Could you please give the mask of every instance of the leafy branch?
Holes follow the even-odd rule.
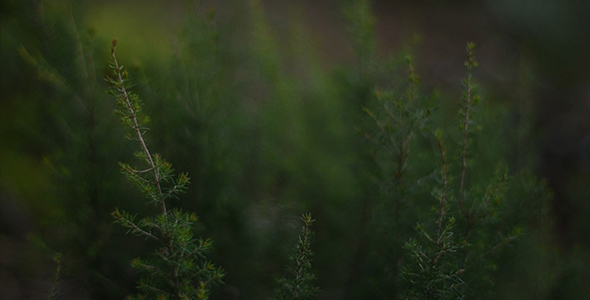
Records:
[[[473,82],[473,70],[479,65],[475,60],[473,52],[475,45],[472,43],[468,43],[466,48],[467,52],[467,59],[464,64],[467,74],[463,81],[464,92],[463,92],[461,113],[462,119],[461,127],[462,135],[461,149],[460,153],[461,157],[461,172],[459,194],[459,205],[462,213],[470,219],[472,216],[468,212],[465,203],[466,194],[465,190],[468,164],[468,151],[471,144],[471,140],[470,138],[474,131],[472,126],[474,122],[473,120],[474,106],[481,100],[475,93],[476,86]]]
[[[311,271],[311,262],[313,255],[311,248],[314,234],[311,230],[311,226],[314,221],[310,213],[302,215],[301,219],[304,223],[294,252],[290,257],[291,265],[286,269],[289,275],[288,277],[284,277],[279,280],[281,287],[275,291],[274,299],[279,300],[288,300],[311,299],[319,291],[318,287],[314,286],[312,282],[317,278]]]
[[[481,100],[476,94],[473,79],[473,69],[478,66],[473,54],[474,44],[467,43],[467,59],[465,63],[467,75],[463,82],[463,94],[460,112],[460,133],[462,137],[458,143],[459,160],[457,169],[459,179],[458,190],[453,190],[446,149],[443,140],[443,131],[439,129],[434,132],[440,159],[439,184],[431,193],[438,201],[436,208],[437,214],[433,227],[428,227],[428,223],[419,223],[416,227],[418,238],[410,238],[404,247],[411,259],[403,269],[401,276],[410,286],[406,294],[410,299],[454,299],[469,298],[476,295],[480,296],[482,290],[477,290],[475,286],[492,285],[485,272],[489,271],[494,262],[488,257],[505,247],[520,235],[520,228],[515,228],[512,232],[497,240],[490,238],[491,225],[499,219],[499,213],[506,194],[508,176],[506,168],[498,167],[494,178],[485,183],[485,188],[467,180],[473,136],[478,127],[474,119],[474,106]],[[456,220],[457,215],[463,217]]]
[[[156,241],[159,245],[152,257],[147,259],[137,258],[132,261],[132,267],[145,273],[137,288],[145,294],[138,298],[177,299],[207,299],[211,285],[222,283],[223,270],[205,259],[205,254],[212,246],[212,241],[193,238],[192,226],[198,219],[196,215],[183,212],[178,209],[169,209],[166,202],[172,198],[176,198],[187,189],[190,179],[186,173],[182,173],[174,178],[172,164],[164,160],[160,155],[151,153],[144,136],[149,128],[145,125],[150,119],[142,113],[142,104],[138,96],[129,90],[128,73],[118,62],[115,53],[117,40],[113,40],[111,51],[113,76],[105,78],[112,86],[110,93],[116,97],[119,108],[116,112],[120,117],[123,124],[130,128],[133,133],[132,140],[139,142],[141,150],[134,155],[148,166],[144,168],[136,168],[124,163],[119,163],[122,171],[131,182],[135,184],[149,201],[147,203],[155,203],[159,208],[159,213],[153,217],[146,217],[136,222],[135,217],[124,211],[115,210],[112,214],[118,224],[130,228],[128,232]]]

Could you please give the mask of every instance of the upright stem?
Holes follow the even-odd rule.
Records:
[[[154,181],[159,196],[162,201],[159,201],[162,215],[167,216],[167,208],[163,198],[163,194],[160,183],[160,178],[157,167],[150,152],[146,142],[141,131],[140,123],[137,117],[137,112],[131,102],[131,100],[125,86],[123,75],[115,54],[116,44],[117,40],[113,40],[113,46],[111,50],[111,53],[117,74],[117,87],[122,98],[129,117],[132,121],[132,128],[138,140],[145,155],[151,171],[153,173]],[[177,299],[181,299],[180,295],[181,295],[178,270],[178,267],[172,263],[168,262],[171,266],[172,270],[172,279],[174,291],[174,297]],[[170,255],[174,254],[174,247],[172,238],[169,231],[165,230],[163,232],[167,250]]]
[[[117,40],[115,39],[112,44],[111,54],[115,65],[115,69],[117,73],[118,87],[120,95],[125,101],[125,106],[128,111],[129,115],[133,122],[132,128],[134,131],[145,155],[154,177],[154,183],[157,188],[159,196],[163,196],[157,167],[154,162],[151,154],[144,139],[141,131],[140,124],[137,118],[137,114],[132,105],[127,91],[125,87],[123,76],[115,54]],[[161,213],[166,216],[167,212],[165,201],[160,201]]]
[[[459,201],[460,207],[463,213],[467,212],[466,211],[464,205],[464,196],[465,184],[467,169],[467,156],[468,136],[471,105],[471,72],[468,72],[467,83],[467,91],[465,107],[465,113],[463,123],[463,134],[461,154],[462,163],[461,168],[461,175],[459,195]]]
[[[438,245],[439,245],[443,221],[445,213],[445,207],[447,199],[446,191],[448,182],[447,173],[446,156],[446,152],[444,146],[442,142],[441,137],[437,137],[437,140],[441,155],[441,168],[442,184],[441,193],[439,197],[439,204],[440,206],[439,210],[439,214],[437,222],[437,229],[436,244],[435,246],[438,250]]]
[[[467,47],[467,61],[464,63],[467,70],[467,76],[465,80],[465,92],[464,99],[465,103],[463,123],[462,125],[463,133],[461,155],[461,174],[459,194],[459,203],[462,213],[468,217],[464,202],[465,202],[465,186],[468,163],[467,149],[469,142],[470,125],[471,117],[471,113],[473,102],[473,94],[472,71],[476,64],[473,57],[473,44],[469,43]]]

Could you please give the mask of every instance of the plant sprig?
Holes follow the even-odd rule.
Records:
[[[311,248],[311,244],[313,240],[314,233],[311,229],[311,225],[315,220],[311,218],[311,213],[301,215],[301,219],[305,225],[301,229],[297,244],[295,247],[294,252],[290,257],[291,265],[286,269],[289,275],[278,280],[282,286],[275,291],[274,300],[295,300],[310,299],[319,292],[319,288],[312,284],[316,277],[311,270],[311,262],[313,255]]]
[[[122,123],[131,129],[133,133],[132,140],[139,142],[141,150],[134,154],[138,159],[146,163],[147,167],[140,169],[132,167],[125,163],[119,163],[122,171],[132,183],[138,187],[150,203],[154,203],[161,209],[155,217],[146,217],[136,222],[135,217],[124,211],[116,209],[112,214],[116,222],[129,229],[128,232],[154,241],[159,245],[152,257],[147,259],[137,258],[132,261],[132,267],[145,273],[137,288],[144,293],[138,298],[177,299],[207,299],[211,285],[221,283],[224,271],[205,259],[204,253],[211,249],[212,244],[211,240],[195,239],[192,232],[192,226],[198,219],[196,215],[183,212],[179,209],[168,209],[167,201],[186,191],[190,179],[186,173],[182,173],[174,178],[172,164],[163,159],[160,155],[151,153],[144,136],[149,129],[146,124],[150,119],[142,113],[142,104],[138,96],[129,90],[131,86],[128,82],[128,72],[118,63],[115,52],[117,43],[115,38],[111,48],[113,76],[105,78],[112,86],[110,93],[116,97],[119,108],[115,111],[121,118]]]

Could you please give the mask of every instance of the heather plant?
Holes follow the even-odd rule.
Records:
[[[357,60],[338,68],[332,77],[313,58],[312,36],[301,26],[288,35],[277,24],[260,1],[235,1],[234,13],[198,10],[186,17],[169,60],[156,55],[124,69],[115,60],[110,81],[123,123],[131,130],[131,144],[112,137],[123,136],[109,117],[116,102],[108,100],[100,81],[102,51],[98,47],[103,28],[79,30],[86,20],[75,10],[49,14],[50,2],[39,2],[33,11],[23,3],[23,9],[39,16],[26,21],[31,40],[9,40],[17,44],[16,56],[10,56],[4,33],[13,20],[3,22],[2,73],[19,76],[3,76],[3,86],[15,86],[2,106],[2,125],[2,152],[2,189],[6,188],[4,177],[21,178],[14,186],[34,195],[27,203],[38,223],[41,237],[63,254],[59,272],[64,281],[47,293],[53,299],[60,288],[73,286],[80,292],[71,298],[120,299],[130,294],[136,272],[143,275],[136,298],[206,298],[212,286],[221,282],[222,271],[207,260],[221,261],[229,274],[222,279],[227,283],[211,299],[255,299],[271,295],[290,247],[283,237],[299,227],[293,211],[312,210],[317,220],[317,239],[311,252],[311,215],[303,215],[304,226],[286,273],[274,295],[276,299],[320,298],[325,299],[391,299],[496,298],[495,282],[509,288],[500,292],[515,298],[551,293],[566,255],[556,256],[549,241],[551,226],[539,205],[549,193],[520,164],[516,172],[496,159],[511,143],[498,144],[499,126],[514,135],[513,125],[497,113],[495,121],[486,119],[494,108],[478,98],[473,74],[476,64],[469,46],[467,72],[458,117],[445,95],[429,94],[421,88],[412,57],[384,61],[378,57],[370,0],[355,0],[347,11]],[[140,144],[136,157],[143,168],[121,163],[121,169],[146,197],[147,206],[117,175],[116,161],[128,161],[129,146]],[[131,238],[114,229],[110,211],[117,221],[140,239]],[[131,70],[135,92],[153,100],[143,105],[135,93],[131,93],[127,70]],[[191,172],[191,190],[187,174],[176,175],[169,160]],[[210,254],[211,240],[198,238],[204,227],[215,242],[215,252]],[[540,231],[519,238],[522,224]],[[450,126],[445,111],[451,109],[454,119]],[[19,55],[26,68],[12,63]],[[135,27],[119,28],[135,35]],[[145,141],[151,146],[164,155],[153,154]],[[144,112],[158,117],[148,122]],[[168,39],[160,37],[153,42],[163,44]],[[310,268],[312,256],[317,277]],[[7,73],[5,64],[17,71]],[[199,211],[198,218],[187,211]],[[31,156],[36,163],[25,164]],[[33,181],[37,189],[27,189]]]
[[[375,199],[365,202],[363,211],[370,210],[371,222],[367,229],[371,251],[367,256],[365,275],[370,281],[361,285],[362,293],[370,293],[372,297],[420,299],[454,299],[492,296],[498,273],[498,265],[504,252],[514,256],[514,251],[506,251],[522,233],[522,226],[531,219],[522,214],[524,202],[533,211],[542,204],[548,193],[539,182],[520,172],[511,177],[497,150],[492,156],[489,147],[497,147],[488,140],[494,133],[488,130],[479,134],[485,121],[485,109],[492,110],[490,106],[482,106],[473,77],[477,64],[473,56],[474,44],[467,44],[466,76],[463,83],[457,126],[448,124],[438,107],[431,106],[429,98],[420,95],[419,80],[410,57],[405,58],[407,73],[405,82],[394,80],[392,84],[384,84],[381,78],[384,72],[376,67],[376,58],[371,58],[370,44],[371,20],[366,10],[356,9],[358,16],[353,15],[353,38],[358,47],[357,54],[361,60],[359,89],[371,84],[376,87],[372,97],[365,92],[356,94],[370,123],[360,122],[360,133],[369,143],[367,149],[378,168],[370,170],[380,192]],[[431,133],[432,125],[441,128]],[[368,6],[358,0],[355,5]],[[520,210],[522,215],[515,215],[514,210]],[[539,203],[531,203],[531,199],[538,199]],[[431,165],[438,165],[433,172]]]
[[[459,276],[463,271],[462,265],[458,264],[453,258],[464,245],[464,241],[455,241],[453,234],[455,220],[452,216],[448,216],[448,204],[450,199],[448,166],[446,150],[442,141],[442,131],[438,130],[436,134],[437,143],[440,153],[440,171],[437,177],[441,187],[434,190],[432,194],[438,202],[436,220],[433,225],[427,228],[421,222],[415,227],[419,238],[410,238],[404,247],[409,253],[411,260],[401,272],[403,279],[410,284],[409,290],[404,293],[406,298],[411,299],[461,299],[464,295],[462,291],[463,282]]]
[[[405,58],[408,70],[407,76],[408,80],[405,93],[400,95],[393,90],[375,90],[375,97],[379,103],[376,108],[372,109],[366,107],[362,108],[378,128],[376,132],[366,132],[361,129],[360,133],[375,145],[380,146],[383,151],[376,155],[379,160],[385,162],[381,165],[386,181],[382,186],[386,194],[395,194],[393,206],[393,214],[396,220],[402,218],[400,214],[404,203],[403,197],[407,194],[408,185],[404,182],[412,145],[416,136],[422,134],[426,127],[432,112],[432,108],[419,93],[418,89],[419,81],[418,77],[415,73],[411,55]]]
[[[371,232],[378,233],[379,238],[373,242],[377,254],[373,258],[378,261],[381,257],[385,259],[388,270],[378,276],[383,283],[391,288],[391,293],[395,293],[399,290],[398,281],[398,267],[401,263],[403,242],[410,237],[412,229],[410,224],[416,215],[413,209],[417,204],[415,200],[424,187],[419,177],[424,177],[420,172],[420,166],[414,162],[425,158],[423,150],[415,144],[422,139],[429,125],[433,109],[426,97],[420,95],[419,86],[419,79],[414,69],[412,56],[406,56],[404,60],[406,65],[406,82],[397,84],[405,87],[404,91],[400,92],[395,88],[377,88],[374,92],[375,100],[362,109],[372,121],[375,129],[359,130],[371,146],[376,146],[376,150],[371,152],[379,167],[376,173],[380,193],[373,206]]]
[[[313,253],[311,249],[311,245],[313,241],[314,232],[311,230],[311,226],[314,221],[310,213],[302,215],[301,219],[304,225],[301,230],[294,252],[290,257],[291,264],[286,269],[288,275],[278,280],[280,286],[275,292],[273,299],[280,300],[288,300],[311,299],[318,293],[319,288],[314,285],[316,278],[311,269],[311,262],[313,257]]]
[[[479,99],[473,79],[473,71],[477,65],[473,55],[474,45],[470,42],[467,46],[467,59],[465,63],[467,75],[463,82],[463,94],[459,116],[460,122],[458,144],[455,148],[457,153],[455,160],[449,159],[444,140],[444,131],[440,129],[434,133],[439,152],[439,171],[434,178],[436,183],[431,195],[438,201],[432,210],[436,212],[434,220],[419,221],[416,227],[416,236],[411,238],[404,244],[410,260],[406,262],[401,274],[408,287],[404,294],[410,299],[456,299],[469,298],[488,294],[493,284],[490,272],[495,266],[495,261],[491,256],[519,236],[521,229],[498,226],[503,218],[502,208],[508,200],[505,195],[508,178],[506,168],[498,167],[495,175],[481,183],[469,176],[475,159],[473,154],[474,138],[478,125],[474,116]]]
[[[141,150],[135,153],[136,157],[145,163],[147,168],[140,170],[120,162],[121,169],[131,182],[138,186],[149,202],[158,208],[158,214],[135,221],[135,217],[124,211],[115,210],[112,214],[116,222],[129,229],[128,232],[145,238],[157,244],[157,248],[151,258],[137,258],[132,261],[132,267],[145,273],[139,283],[138,288],[142,293],[137,299],[151,298],[156,299],[207,299],[212,284],[220,283],[224,271],[205,259],[204,255],[212,246],[212,241],[194,238],[193,226],[197,219],[195,214],[183,212],[179,209],[170,209],[169,202],[187,189],[189,178],[185,172],[174,177],[172,165],[157,154],[150,153],[144,134],[149,129],[145,126],[149,119],[142,112],[142,105],[138,96],[129,90],[128,73],[118,62],[115,53],[117,40],[114,40],[111,51],[113,62],[111,66],[113,70],[113,77],[107,77],[107,81],[112,85],[111,93],[116,97],[119,108],[116,112],[120,116],[123,123],[133,131],[129,138],[138,142]]]

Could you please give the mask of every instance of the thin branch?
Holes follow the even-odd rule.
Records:
[[[118,209],[117,211],[113,212],[112,214],[124,227],[128,227],[129,228],[133,231],[137,233],[139,233],[153,239],[157,241],[161,241],[158,237],[144,230],[139,227],[133,222],[129,220],[119,213]]]
[[[447,201],[447,197],[446,193],[448,181],[447,172],[446,157],[446,153],[445,148],[442,142],[442,137],[437,135],[437,141],[439,148],[441,156],[441,166],[442,186],[441,191],[439,197],[439,215],[437,221],[437,231],[436,242],[435,246],[438,247],[440,241],[441,231],[443,221],[445,214],[445,206]]]
[[[470,218],[465,207],[465,186],[468,164],[467,160],[468,160],[467,150],[469,142],[470,126],[472,116],[471,115],[473,100],[473,91],[472,72],[474,67],[476,67],[476,63],[473,56],[473,44],[469,43],[467,46],[467,61],[464,63],[467,70],[467,76],[465,80],[465,87],[466,89],[464,97],[464,115],[462,127],[463,131],[463,134],[461,146],[461,174],[459,194],[459,202],[460,208],[463,214]]]
[[[146,270],[149,270],[156,273],[161,275],[161,277],[166,279],[170,285],[174,284],[168,279],[169,275],[168,273],[155,266],[142,263],[134,262],[134,266],[140,267]]]
[[[143,134],[140,128],[140,124],[137,118],[137,113],[134,109],[132,105],[127,91],[124,82],[123,76],[115,54],[117,40],[115,39],[112,44],[111,54],[113,59],[114,64],[114,68],[118,76],[117,80],[118,88],[120,92],[120,96],[124,101],[125,106],[128,111],[133,123],[132,122],[132,127],[143,150],[146,156],[148,162],[152,171],[154,178],[154,183],[156,186],[160,195],[162,195],[162,190],[160,184],[160,180],[157,168],[154,162],[151,154],[143,137]],[[162,214],[167,215],[167,210],[165,202],[160,203]]]
[[[163,202],[176,191],[178,190],[179,185],[177,184],[164,195],[163,194],[162,198],[159,200]]]

